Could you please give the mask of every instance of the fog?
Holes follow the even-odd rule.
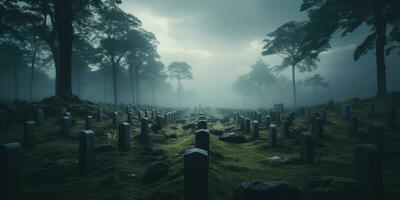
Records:
[[[160,0],[132,0],[123,2],[122,7],[125,11],[136,15],[141,19],[145,28],[155,33],[160,43],[159,48],[161,59],[164,63],[169,63],[175,60],[184,60],[192,65],[194,80],[184,81],[184,89],[196,93],[194,101],[186,101],[184,105],[195,105],[200,104],[213,106],[232,107],[258,107],[257,99],[244,104],[241,96],[237,95],[231,88],[237,77],[251,70],[250,66],[260,58],[271,67],[280,64],[281,60],[279,56],[261,56],[261,51],[266,34],[273,31],[286,22],[294,20],[299,21],[306,19],[306,13],[299,11],[301,1],[283,0],[269,0],[233,1],[227,0],[215,1],[211,0],[199,1],[191,0],[187,1],[179,0],[164,1]],[[306,105],[325,102],[330,99],[342,100],[354,97],[368,97],[376,94],[376,75],[374,50],[357,62],[353,61],[353,53],[355,48],[369,32],[369,28],[362,28],[354,33],[342,38],[338,32],[331,43],[333,48],[322,54],[317,70],[307,73],[298,73],[298,79],[320,73],[330,85],[329,89],[321,90],[315,95],[305,89],[299,91],[299,103]],[[280,102],[292,105],[291,84],[274,86],[264,92],[272,98],[265,99],[265,107]],[[400,90],[400,78],[400,62],[397,55],[387,57],[387,81],[389,90]],[[278,75],[290,79],[290,69]]]
[[[116,88],[118,100],[113,99],[113,85],[112,72],[105,56],[98,61],[88,64],[84,62],[86,68],[82,70],[74,65],[81,55],[77,49],[72,57],[72,86],[73,94],[94,102],[121,103],[154,104],[164,106],[180,107],[201,105],[215,107],[251,108],[270,107],[276,103],[283,103],[289,106],[293,105],[291,68],[278,73],[273,71],[274,67],[281,64],[282,58],[277,55],[262,56],[264,41],[268,34],[289,21],[307,21],[307,13],[300,11],[301,1],[285,0],[251,0],[247,1],[215,0],[125,0],[119,6],[123,11],[136,17],[141,21],[142,29],[152,33],[157,40],[155,49],[160,57],[154,56],[154,63],[160,63],[157,77],[164,77],[159,80],[151,79],[153,71],[146,72],[146,68],[137,73],[150,74],[148,78],[135,78],[133,84],[131,75],[129,59],[123,56],[118,71]],[[356,48],[372,30],[364,24],[353,33],[341,38],[342,30],[336,31],[330,43],[332,47],[321,53],[317,68],[309,72],[300,72],[296,69],[297,97],[297,105],[309,105],[323,103],[329,100],[343,100],[355,97],[370,97],[376,95],[376,65],[375,50],[371,50],[357,62],[352,59]],[[29,59],[20,63],[19,72],[3,67],[1,98],[10,100],[15,99],[31,100],[29,92]],[[251,72],[253,65],[260,59],[272,70],[277,81],[269,84],[262,89],[262,101],[258,92],[250,92],[244,95],[237,92],[233,87],[239,77]],[[35,91],[32,100],[40,100],[55,93],[55,69],[50,49],[43,46],[38,68],[34,70],[38,77],[33,87]],[[386,56],[386,67],[387,83],[389,91],[400,90],[400,64],[398,52]],[[191,66],[192,80],[181,80],[182,86],[179,96],[177,79],[165,76],[169,75],[168,66],[175,61],[184,62]],[[329,86],[325,88],[312,88],[302,85],[305,79],[319,74]],[[101,43],[92,35],[89,40],[94,49],[100,49]],[[13,62],[3,61],[3,66],[11,66]],[[146,66],[155,66],[145,61],[141,62]],[[250,86],[248,90],[257,90]],[[78,50],[82,46],[76,46]]]

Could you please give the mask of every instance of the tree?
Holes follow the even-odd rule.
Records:
[[[318,88],[325,89],[329,87],[329,84],[326,82],[324,82],[324,78],[319,74],[315,74],[314,76],[306,78],[299,84],[306,87],[311,87],[313,90],[314,93]]]
[[[296,22],[292,21],[285,24],[280,27],[273,32],[269,33],[264,41],[266,43],[263,49],[262,56],[277,54],[283,58],[282,64],[275,67],[276,72],[280,72],[290,67],[292,71],[293,100],[293,104],[295,107],[297,103],[296,86],[296,77],[295,75],[296,67],[300,72],[311,71],[317,67],[316,61],[319,61],[319,54],[324,51],[329,47],[328,43],[324,40],[314,40],[312,36],[308,35],[311,28],[306,22]]]
[[[140,103],[141,96],[140,87],[140,74],[143,70],[146,61],[151,61],[159,57],[156,47],[157,43],[156,36],[155,38],[154,34],[142,29],[134,30],[129,32],[127,38],[129,46],[128,54],[126,60],[128,66],[129,72],[131,93],[132,103]]]
[[[125,56],[129,49],[127,37],[129,32],[133,31],[141,22],[137,18],[132,15],[127,14],[122,11],[116,4],[111,2],[101,12],[100,18],[97,26],[101,36],[99,49],[105,61],[110,63],[112,68],[112,75],[114,100],[114,104],[118,104],[117,83],[117,77],[121,59]]]
[[[249,76],[250,80],[254,82],[258,91],[259,97],[259,103],[260,107],[262,107],[263,97],[262,91],[264,87],[272,83],[276,80],[275,76],[274,76],[266,63],[265,63],[260,59],[253,65],[252,66],[252,70],[249,74]]]
[[[371,30],[364,40],[356,49],[353,56],[355,61],[374,48],[376,52],[377,78],[377,97],[381,97],[387,95],[385,56],[385,46],[390,45],[395,39],[398,26],[400,6],[398,0],[354,0],[350,1],[346,0],[304,0],[300,10],[304,11],[308,11],[311,26],[318,27],[319,36],[316,38],[329,41],[332,35],[338,30],[343,30],[342,37],[350,33],[351,33],[359,27],[363,25],[369,26]],[[388,40],[387,30],[393,29],[390,31],[394,40]],[[394,48],[389,46],[388,53]]]
[[[254,89],[256,86],[255,82],[251,79],[249,74],[244,74],[246,75],[239,76],[232,86],[232,89],[238,94],[243,97],[244,100],[246,100],[248,96],[254,94],[255,90]]]
[[[170,77],[177,80],[178,82],[178,89],[177,87],[178,95],[178,105],[180,105],[181,93],[182,88],[181,83],[182,80],[191,80],[193,79],[191,71],[191,66],[184,62],[173,61],[168,67],[168,72]]]
[[[144,69],[142,75],[145,80],[147,80],[149,86],[151,90],[151,93],[152,105],[156,105],[156,94],[157,88],[163,84],[165,84],[165,81],[167,77],[166,73],[164,71],[165,66],[164,65],[160,60],[156,59],[152,59],[151,61],[147,63],[147,65]]]

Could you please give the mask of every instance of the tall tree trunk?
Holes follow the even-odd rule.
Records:
[[[5,70],[1,70],[0,68],[0,85],[1,83],[0,90],[0,98],[4,98],[4,92],[5,94],[4,89],[4,78]]]
[[[259,84],[258,88],[259,98],[259,108],[262,108],[262,101],[263,103],[262,94],[262,88]]]
[[[17,64],[15,60],[13,61],[14,69],[13,67],[14,83],[14,88],[15,86],[14,91],[15,92],[14,95],[15,99],[18,99],[19,90],[18,83],[18,75]]]
[[[56,94],[58,96],[72,96],[71,77],[71,68],[72,48],[73,38],[72,15],[72,7],[73,1],[57,0],[55,2],[55,18],[57,30],[59,46],[58,50],[59,54],[59,63],[58,82]]]
[[[130,82],[131,96],[131,100],[132,104],[135,104],[135,94],[134,83],[133,66],[131,65],[130,64],[129,69]]]
[[[181,105],[181,81],[182,80],[178,79],[178,90],[177,88],[178,92],[177,90],[178,94],[178,107],[182,106]]]
[[[377,97],[382,97],[386,95],[387,95],[388,91],[387,92],[386,77],[385,55],[386,30],[387,26],[387,24],[386,20],[384,17],[382,11],[383,13],[383,6],[380,0],[375,0],[376,3],[374,13],[374,21],[376,29],[377,36],[376,41],[376,51],[377,73]]]
[[[34,85],[35,69],[36,54],[37,50],[37,46],[35,46],[33,52],[31,62],[31,66],[30,83],[30,100],[33,101],[34,99],[33,95]]]
[[[113,77],[112,75],[113,86],[114,102],[114,103],[116,106],[118,102],[117,87],[117,66],[114,59],[116,58],[112,57],[111,59],[112,65],[112,71]]]
[[[76,75],[76,81],[77,79],[76,83],[77,81],[76,88],[76,93],[78,97],[80,97],[81,91],[81,85],[82,75],[82,71],[78,71]]]
[[[135,81],[135,85],[136,97],[136,102],[137,104],[141,104],[140,97],[140,91],[139,86],[140,88],[139,72],[139,68],[137,65],[134,69],[134,73],[135,77],[134,76]]]
[[[295,72],[295,65],[292,65],[292,77],[293,93],[293,104],[295,108],[297,105],[297,94],[296,87]]]
[[[152,105],[155,106],[155,89],[156,88],[152,87]]]

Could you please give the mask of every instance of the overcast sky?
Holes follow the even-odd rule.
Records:
[[[184,61],[191,65],[193,69],[194,80],[184,82],[184,89],[196,91],[198,100],[204,104],[211,105],[218,105],[230,98],[236,98],[230,87],[237,77],[250,71],[250,66],[260,58],[261,49],[263,45],[262,41],[268,33],[273,31],[281,25],[290,21],[301,21],[307,19],[306,14],[299,11],[301,0],[296,0],[123,0],[122,9],[136,16],[142,21],[144,28],[154,33],[159,41],[159,51],[162,61],[167,65],[173,61]],[[358,62],[353,62],[352,55],[356,44],[360,43],[369,30],[364,28],[344,38],[336,39],[332,42],[334,48],[324,53],[318,71],[302,75],[298,78],[320,73],[331,83],[330,95],[340,98],[349,98],[353,96],[370,96],[375,94],[375,69],[373,52]],[[389,88],[398,88],[399,72],[400,65],[398,57],[388,58],[388,78]],[[280,64],[280,59],[276,56],[261,57],[267,63],[272,66]],[[357,76],[349,71],[363,72]],[[349,84],[355,88],[349,89]],[[358,86],[363,90],[357,90]]]

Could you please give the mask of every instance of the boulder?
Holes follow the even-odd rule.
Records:
[[[262,161],[263,164],[268,165],[281,164],[285,164],[289,162],[290,161],[289,158],[285,157],[275,156],[271,157],[269,157],[263,160]]]
[[[184,130],[192,129],[195,125],[194,123],[188,123],[190,124],[183,125],[182,128]]]
[[[302,191],[296,186],[289,183],[285,181],[252,181],[250,182],[245,182],[241,183],[239,187],[235,191],[234,196],[234,200],[264,200],[268,199],[291,200],[302,200]]]
[[[231,133],[224,133],[218,138],[222,141],[228,142],[231,143],[246,143],[248,141],[246,137],[238,133],[234,132],[229,132]]]
[[[158,180],[168,173],[169,169],[168,165],[164,164],[166,163],[156,161],[150,164],[146,170],[143,177],[143,182],[144,184],[148,184]]]

